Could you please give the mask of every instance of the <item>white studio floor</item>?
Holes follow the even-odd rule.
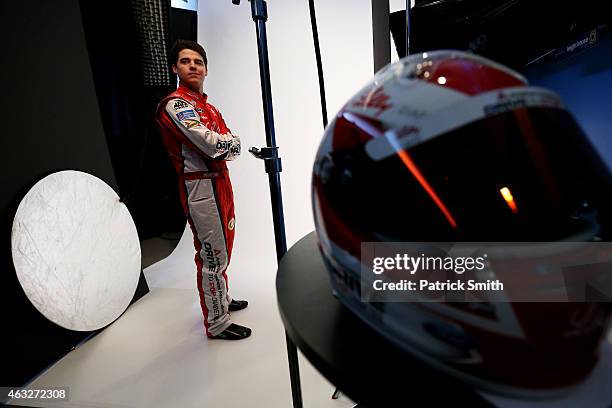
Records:
[[[277,308],[275,289],[275,268],[251,264],[248,271],[232,273],[234,264],[229,267],[230,291],[237,298],[247,298],[251,304],[247,309],[232,314],[233,321],[253,328],[253,335],[248,339],[234,342],[230,341],[209,340],[204,336],[202,318],[196,287],[194,253],[191,232],[187,230],[173,253],[167,258],[144,270],[151,291],[130,307],[116,322],[53,365],[30,384],[30,388],[69,386],[70,400],[59,404],[44,403],[45,407],[240,407],[288,408],[292,403],[284,331]],[[305,407],[352,407],[352,402],[342,395],[338,400],[330,399],[334,389],[300,354],[300,363],[302,390]],[[248,265],[245,260],[238,265]]]
[[[165,259],[144,270],[151,291],[128,309],[116,322],[53,365],[30,384],[29,388],[69,387],[70,401],[59,404],[44,402],[44,407],[226,407],[287,408],[292,406],[284,332],[276,304],[274,254],[262,260],[255,247],[252,253],[241,247],[241,256],[233,259],[229,270],[230,292],[237,298],[247,298],[250,302],[248,309],[232,314],[233,321],[254,328],[251,338],[236,342],[207,340],[203,334],[202,319],[195,282],[194,250],[190,231],[186,231],[173,253]],[[579,390],[570,397],[555,401],[529,402],[486,396],[495,405],[505,407],[610,407],[612,403],[612,336],[604,348],[601,360],[591,376]],[[301,381],[305,408],[352,407],[352,402],[342,395],[337,401],[330,398],[334,388],[300,355]]]

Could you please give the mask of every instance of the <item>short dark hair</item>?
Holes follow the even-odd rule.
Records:
[[[179,39],[174,44],[171,50],[170,57],[170,65],[176,65],[178,61],[178,56],[181,50],[187,49],[192,50],[198,52],[202,56],[205,66],[207,66],[207,58],[206,53],[203,47],[195,41]]]

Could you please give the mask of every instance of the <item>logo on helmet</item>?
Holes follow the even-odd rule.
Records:
[[[412,125],[408,126],[407,125],[402,127],[398,130],[396,135],[398,139],[401,139],[406,138],[412,135],[418,135],[420,131],[420,128]]]
[[[385,93],[382,87],[379,87],[361,96],[359,100],[353,103],[353,107],[359,107],[376,109],[378,111],[375,115],[377,118],[383,112],[388,109],[392,107],[393,105],[389,103],[390,96]]]

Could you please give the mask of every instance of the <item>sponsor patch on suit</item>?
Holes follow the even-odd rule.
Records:
[[[176,115],[177,119],[180,121],[191,118],[196,118],[196,114],[192,109],[180,112],[179,111]]]
[[[177,111],[181,109],[188,108],[189,106],[185,101],[181,100],[178,100],[174,102],[173,107]]]
[[[201,127],[201,123],[199,121],[195,120],[187,119],[189,120],[184,120],[183,123],[188,129],[196,127]]]

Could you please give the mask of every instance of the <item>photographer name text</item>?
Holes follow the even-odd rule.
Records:
[[[380,279],[373,282],[373,289],[377,291],[438,291],[503,291],[503,283],[498,280],[488,280],[484,282],[473,280],[464,281],[456,280],[454,281],[448,280],[444,282],[438,281],[432,281],[421,279],[417,282],[414,281],[402,280],[395,282],[386,282]]]

